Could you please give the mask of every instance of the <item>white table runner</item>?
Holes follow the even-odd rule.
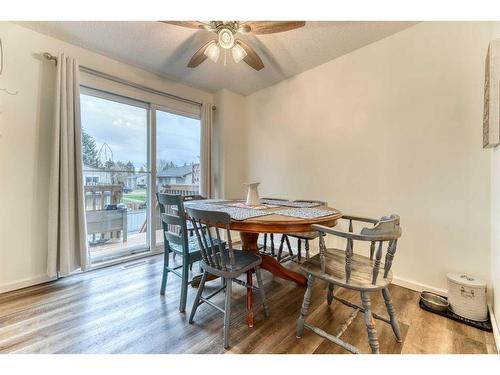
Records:
[[[297,218],[310,219],[327,216],[332,215],[339,213],[339,211],[331,209],[326,209],[304,208],[290,208],[288,209],[284,209],[272,212],[275,214]]]
[[[229,214],[232,219],[240,221],[256,217],[269,215],[275,213],[271,211],[243,208],[220,204],[206,203],[202,203],[202,201],[191,202],[185,206],[192,208],[203,210],[225,212]]]

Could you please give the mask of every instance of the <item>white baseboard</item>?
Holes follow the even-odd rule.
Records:
[[[394,284],[405,288],[419,292],[424,291],[429,291],[440,295],[447,296],[447,290],[438,288],[425,284],[415,281],[395,276],[394,275],[393,280]],[[277,250],[279,246],[281,235],[275,233],[275,249]],[[293,250],[297,251],[296,241],[291,241],[291,246]],[[263,239],[259,237],[258,244],[263,246]],[[270,246],[270,241],[268,238],[268,246]],[[286,246],[285,249],[286,252]]]
[[[492,325],[493,333],[496,349],[498,354],[500,354],[500,332],[492,306],[488,303],[488,308],[491,321]]]
[[[395,276],[394,278],[393,276],[393,284],[412,290],[419,292],[424,291],[429,291],[443,296],[447,296],[447,290],[442,289],[438,288],[411,280],[406,279]]]
[[[11,291],[28,287],[47,282],[52,281],[56,279],[56,277],[50,277],[46,275],[41,275],[36,277],[32,278],[25,279],[9,283],[0,285],[0,293],[5,293]]]

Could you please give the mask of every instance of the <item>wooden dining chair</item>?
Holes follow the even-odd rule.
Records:
[[[187,207],[187,212],[192,222],[198,240],[202,258],[201,265],[203,272],[202,278],[193,305],[188,323],[192,324],[198,307],[205,303],[224,313],[224,348],[229,347],[229,334],[231,310],[231,298],[233,281],[248,288],[254,288],[237,278],[248,271],[254,270],[257,278],[258,286],[263,304],[265,317],[269,315],[267,303],[260,270],[261,258],[252,252],[233,249],[229,227],[231,219],[228,213],[213,211],[206,211]],[[222,278],[224,286],[207,296],[202,296],[208,273]],[[223,309],[210,300],[214,296],[225,289],[225,305]],[[227,244],[221,241],[221,231],[227,236]]]
[[[309,241],[313,240],[319,237],[320,233],[317,231],[311,231],[309,232],[304,232],[290,233],[283,235],[281,241],[280,246],[278,252],[278,260],[281,261],[292,260],[296,258],[300,263],[302,259],[302,243],[304,240],[305,253],[306,259],[310,259],[310,245]],[[287,237],[297,238],[297,254],[295,255],[291,252],[291,248]],[[327,206],[327,202],[315,200],[296,200],[293,202],[316,203],[322,206]],[[287,242],[289,253],[287,257],[283,259],[282,258],[283,243],[286,241]]]
[[[182,196],[183,202],[188,202],[198,200],[204,200],[208,198],[198,194],[194,194],[192,195],[184,195]],[[194,236],[194,228],[192,228],[192,224],[188,219],[187,221],[187,231],[190,237]],[[173,259],[175,259],[177,254],[174,251],[173,255]],[[192,264],[190,264],[190,270],[192,270]]]
[[[162,222],[164,239],[164,263],[162,280],[160,294],[164,296],[168,277],[170,272],[181,278],[181,292],[179,308],[179,312],[184,312],[186,306],[188,285],[192,283],[189,279],[189,272],[193,263],[200,261],[202,258],[201,251],[198,240],[195,236],[189,237],[185,212],[182,196],[161,193],[157,193],[157,198],[159,205]],[[177,254],[182,257],[182,265],[175,267],[170,267],[169,264],[170,253]],[[176,270],[182,268],[181,274]]]
[[[358,311],[364,313],[364,319],[368,335],[368,340],[372,353],[379,353],[379,346],[374,319],[380,320],[391,325],[397,341],[401,343],[402,337],[396,315],[388,288],[392,281],[392,273],[391,268],[398,241],[402,233],[399,215],[383,216],[380,220],[348,216],[341,218],[349,221],[349,232],[343,231],[320,225],[312,225],[313,229],[325,234],[330,234],[346,239],[346,250],[326,248],[323,235],[319,237],[320,247],[320,252],[302,264],[301,269],[307,276],[307,285],[300,314],[296,325],[296,337],[301,338],[305,327],[322,337],[334,342],[352,353],[360,353],[359,349],[340,339],[340,335],[332,335],[319,328],[305,322],[305,318],[308,312],[312,293],[313,283],[316,278],[328,283],[327,302],[329,306],[334,299],[355,309],[355,315]],[[372,312],[369,293],[382,292],[389,318],[386,318]],[[362,307],[334,295],[334,287],[339,287],[359,291],[361,296]],[[369,257],[353,253],[354,247],[354,241],[370,242],[370,253]],[[365,227],[358,233],[354,233],[352,224],[356,221],[374,224],[374,227]],[[385,249],[385,258],[382,264],[383,249]]]

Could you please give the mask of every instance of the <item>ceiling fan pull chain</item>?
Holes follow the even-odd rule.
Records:
[[[226,56],[227,58],[227,51],[228,50],[224,49],[224,66],[226,66],[227,61]]]

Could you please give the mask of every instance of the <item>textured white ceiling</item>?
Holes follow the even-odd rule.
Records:
[[[239,36],[256,50],[263,60],[265,68],[257,72],[243,62],[236,64],[229,53],[225,67],[223,54],[216,64],[208,59],[195,69],[185,67],[194,52],[205,42],[214,37],[213,33],[203,30],[189,29],[157,22],[104,22],[100,21],[78,22],[60,22],[23,22],[19,24],[37,31],[100,53],[118,60],[150,71],[169,79],[211,91],[225,88],[244,95],[249,94],[388,36],[415,24],[417,22],[340,22],[336,21],[314,22],[306,22],[306,27],[282,33],[257,36]]]

